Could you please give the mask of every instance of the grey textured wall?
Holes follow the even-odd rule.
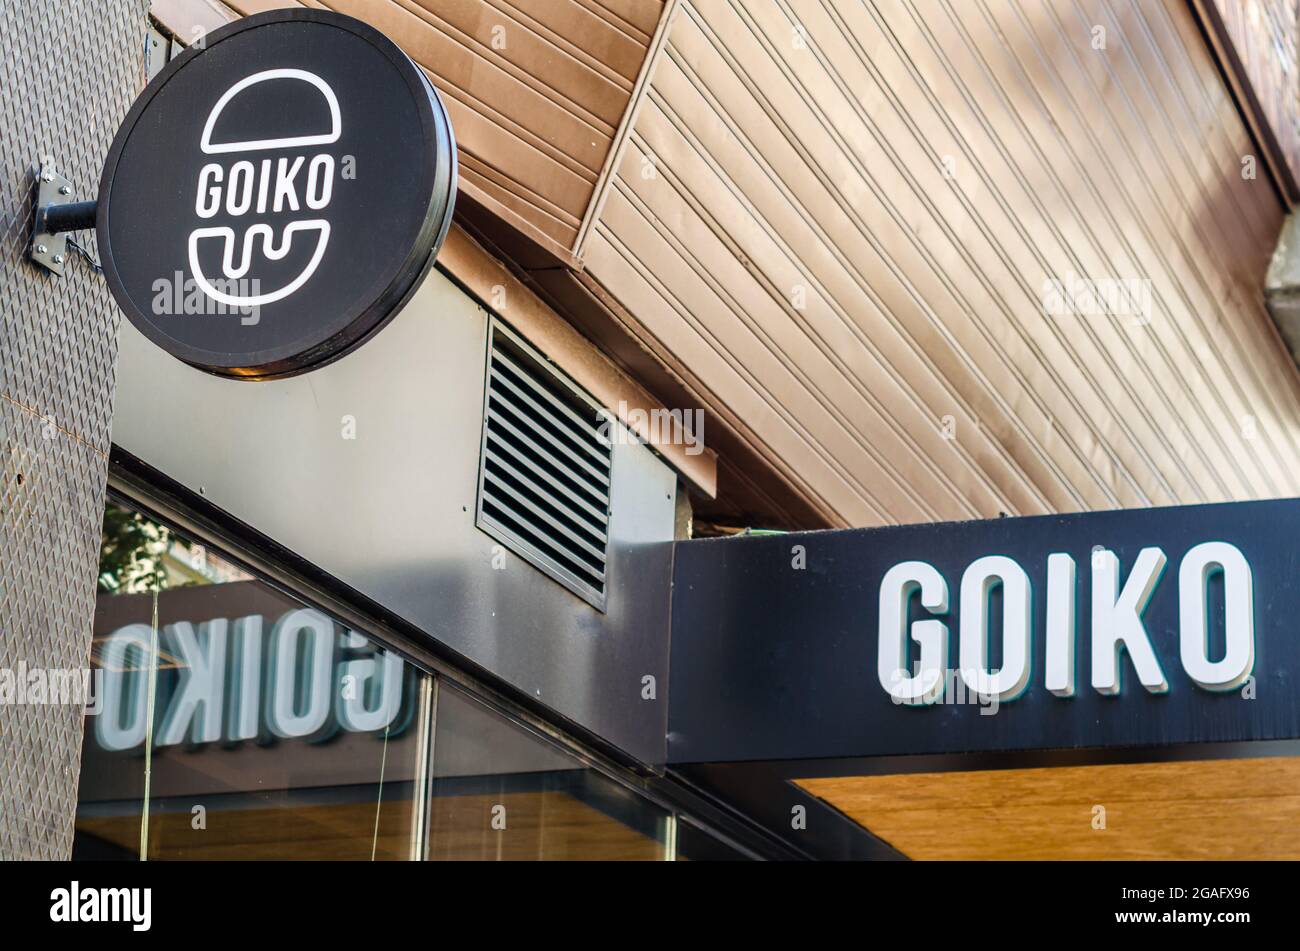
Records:
[[[73,260],[65,278],[50,277],[25,260],[33,203],[33,166],[48,154],[84,197],[93,197],[112,135],[143,81],[143,47],[148,0],[71,0],[61,3],[0,0],[0,669],[83,667],[88,657],[113,402],[118,315],[105,285],[84,260]],[[81,742],[81,710],[71,706],[0,704],[0,858],[67,858],[71,849]]]

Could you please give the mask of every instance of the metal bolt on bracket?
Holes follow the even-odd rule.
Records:
[[[70,197],[73,191],[71,183],[47,164],[37,170],[37,191],[32,240],[29,255],[34,262],[55,274],[62,275],[67,255],[68,240],[66,232],[95,228],[97,201],[73,201]]]

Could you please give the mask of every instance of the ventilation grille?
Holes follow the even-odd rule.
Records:
[[[596,607],[604,610],[611,475],[611,446],[598,405],[548,365],[535,349],[494,319],[491,332],[477,521],[479,527]]]

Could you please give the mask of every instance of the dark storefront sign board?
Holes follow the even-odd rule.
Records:
[[[456,146],[445,108],[425,74],[393,42],[365,23],[329,11],[291,10],[250,16],[215,31],[168,64],[139,97],[119,130],[105,164],[99,192],[97,234],[106,282],[126,316],[154,344],[199,369],[233,378],[264,379],[306,372],[338,359],[372,337],[396,314],[427,273],[450,224],[456,186]]]
[[[1023,751],[1182,747],[1188,744],[1244,744],[1300,737],[1300,504],[1283,500],[811,533],[677,543],[675,556],[669,761],[677,764],[859,758]],[[882,580],[895,565],[912,560],[932,565],[947,585],[949,609],[941,614],[926,611],[913,596],[905,620],[945,624],[949,668],[960,668],[962,612],[980,609],[962,603],[962,576],[973,563],[990,555],[1006,556],[1022,568],[1029,583],[1030,646],[1027,684],[994,706],[972,691],[961,702],[897,703],[878,674]],[[1253,655],[1245,682],[1210,690],[1194,682],[1180,652],[1180,564],[1205,543],[1229,543],[1249,565]],[[1121,593],[1144,549],[1159,548],[1166,559],[1140,617],[1167,687],[1160,693],[1141,684],[1129,650],[1118,653],[1119,692],[1106,695],[1092,685],[1092,582],[1114,553]],[[1075,563],[1074,695],[1061,697],[1047,688],[1048,556],[1067,553]],[[1225,662],[1229,639],[1241,650],[1242,613],[1229,633],[1226,606],[1242,594],[1230,574],[1211,569],[1202,591],[1208,620],[1208,660]],[[1002,622],[1010,611],[996,586],[988,599],[991,670],[1001,661]],[[1186,582],[1201,581],[1201,573],[1188,571]],[[909,660],[916,662],[918,644],[911,642]]]

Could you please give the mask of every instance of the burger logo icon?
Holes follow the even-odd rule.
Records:
[[[199,219],[207,222],[222,214],[225,223],[195,227],[188,236],[188,261],[195,284],[207,297],[230,308],[260,307],[287,298],[308,282],[318,269],[331,237],[330,221],[320,215],[331,203],[337,160],[328,150],[305,156],[303,149],[337,143],[343,131],[338,98],[328,83],[308,70],[283,68],[256,72],[235,83],[220,96],[207,116],[199,148],[213,159],[202,166],[196,184],[194,210]],[[304,91],[319,98],[323,109],[309,110],[327,117],[328,128],[319,132],[235,141],[221,141],[217,130],[224,115],[276,84],[298,84],[287,96],[299,102]],[[282,261],[304,243],[311,251],[297,274],[265,289],[260,264]],[[205,272],[207,244],[214,243],[219,251],[220,276]],[[280,216],[279,225],[263,219],[268,216]],[[303,216],[285,221],[281,218],[287,213]]]

